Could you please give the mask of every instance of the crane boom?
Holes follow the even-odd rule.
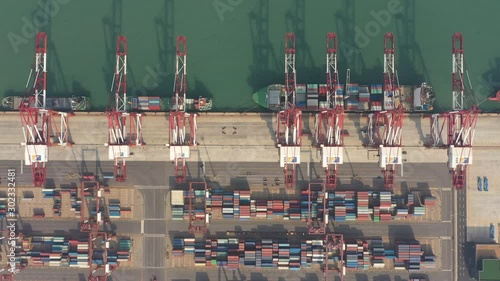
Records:
[[[277,126],[276,135],[277,145],[280,150],[280,166],[284,167],[285,185],[288,189],[294,187],[296,182],[296,165],[300,163],[300,150],[302,134],[302,112],[295,107],[296,93],[296,81],[295,58],[295,36],[292,32],[285,35],[285,98],[284,109],[278,112],[277,117]]]
[[[463,38],[461,33],[455,33],[452,38],[452,62],[453,60],[452,69],[452,104],[453,110],[464,110],[464,59]]]
[[[170,160],[175,162],[175,177],[177,183],[185,183],[187,176],[186,160],[190,158],[190,146],[197,146],[196,136],[197,128],[197,114],[191,114],[186,112],[186,100],[187,84],[186,80],[187,74],[187,45],[186,37],[178,35],[176,45],[176,68],[174,85],[171,110],[169,117],[169,134]],[[187,136],[187,126],[189,126],[189,136]]]
[[[469,96],[465,96],[464,78],[465,69],[464,66],[464,60],[463,37],[461,33],[455,33],[452,37],[452,101],[453,111],[431,115],[431,140],[430,147],[439,148],[444,148],[448,150],[448,167],[452,176],[452,181],[454,188],[458,190],[464,188],[466,182],[467,166],[472,165],[473,161],[472,152],[473,141],[477,119],[479,112],[473,93]],[[471,99],[472,103],[471,108],[464,108],[464,97]]]
[[[117,37],[116,46],[116,59],[115,68],[111,90],[113,97],[112,102],[106,113],[108,121],[108,141],[105,146],[108,146],[108,158],[115,161],[114,168],[114,177],[116,181],[121,182],[125,181],[127,176],[126,163],[126,159],[130,157],[130,146],[140,146],[145,145],[143,138],[142,117],[142,113],[128,112],[127,89],[127,65],[128,41],[125,36],[121,35]]]

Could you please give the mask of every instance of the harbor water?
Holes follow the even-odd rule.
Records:
[[[34,53],[34,38],[37,31],[47,32],[49,40],[48,49],[48,97],[87,96],[91,98],[92,110],[103,110],[108,104],[115,58],[115,42],[118,35],[125,35],[128,39],[128,96],[148,96],[171,97],[175,67],[175,42],[177,35],[187,36],[188,68],[188,97],[205,96],[213,99],[213,109],[219,111],[264,111],[251,99],[254,92],[270,84],[284,82],[284,50],[283,37],[286,32],[295,32],[297,39],[297,82],[301,84],[325,84],[325,39],[327,32],[336,32],[339,39],[339,67],[340,83],[345,83],[346,69],[351,69],[351,82],[363,85],[383,83],[383,39],[385,32],[394,32],[396,44],[396,63],[400,85],[414,85],[425,81],[433,86],[437,97],[434,108],[439,111],[451,109],[451,38],[453,33],[460,32],[464,35],[465,58],[471,84],[481,109],[485,111],[500,111],[500,102],[486,100],[500,88],[500,37],[497,33],[497,12],[500,8],[500,1],[432,0],[328,1],[282,0],[278,1],[258,0],[249,1],[219,0],[151,0],[147,1],[97,0],[33,0],[13,1],[0,1],[0,9],[4,12],[0,20],[2,60],[3,66],[0,70],[0,97],[23,95]]]

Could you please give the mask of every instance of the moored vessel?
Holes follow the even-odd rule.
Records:
[[[56,98],[46,98],[46,109],[52,110],[67,111],[86,111],[90,110],[90,98],[83,96],[73,96],[70,98],[66,98],[62,97]],[[20,96],[7,96],[2,101],[2,108],[9,110],[18,110],[22,102],[26,102],[26,99]]]
[[[380,111],[388,109],[383,107],[384,103],[384,99],[383,84],[364,85],[352,84],[345,85],[339,84],[335,88],[335,103],[342,105],[347,112],[367,112]],[[426,83],[418,85],[401,85],[394,93],[394,107],[402,106],[406,112],[428,112],[433,110],[433,104],[435,100],[435,96],[430,85]],[[328,88],[326,84],[297,84],[296,89],[296,100],[295,104],[296,108],[306,112],[317,112],[328,108],[327,97]],[[278,111],[284,109],[285,93],[286,95],[285,86],[280,84],[274,84],[263,88],[253,94],[253,100],[263,107],[274,111]]]

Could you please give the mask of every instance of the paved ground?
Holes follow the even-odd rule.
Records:
[[[249,113],[247,114],[227,114],[201,115],[198,125],[198,139],[200,146],[193,150],[191,161],[238,162],[278,162],[278,151],[275,147],[274,138],[274,132],[275,128],[274,115],[268,114],[259,115]],[[107,148],[103,147],[107,137],[107,122],[104,114],[90,114],[75,117],[70,121],[72,138],[77,145],[68,148],[54,147],[50,149],[50,160],[58,160],[73,161],[81,163],[83,158],[88,162],[97,159],[104,161],[108,155]],[[404,131],[405,159],[408,163],[420,163],[429,162],[444,163],[447,159],[445,150],[435,150],[423,149],[422,145],[428,142],[429,128],[429,119],[413,116],[405,119]],[[153,115],[144,119],[144,139],[148,146],[132,148],[133,155],[128,161],[168,161],[169,149],[164,145],[168,143],[168,126],[165,116]],[[372,156],[362,146],[366,139],[365,135],[367,120],[359,115],[349,115],[345,120],[345,129],[349,132],[349,136],[345,137],[346,151],[344,156],[346,161],[359,163],[376,162],[378,158]],[[18,114],[2,114],[0,120],[0,126],[5,137],[0,140],[0,159],[9,159],[22,160],[24,156],[24,148],[20,144],[23,140]],[[498,134],[495,129],[496,117],[482,116],[478,122],[476,131],[477,147],[485,148],[500,145]],[[319,158],[316,149],[312,148],[313,140],[309,134],[303,136],[302,158],[310,161],[319,162]],[[305,132],[309,128],[314,128],[314,117],[305,117]]]
[[[177,268],[173,269],[161,270],[162,274],[160,276],[157,269],[120,269],[114,272],[111,277],[111,281],[129,281],[138,280],[151,281],[153,276],[156,274],[157,280],[187,281],[284,281],[319,281],[324,280],[323,273],[313,273],[271,270],[252,271],[248,270],[240,270],[236,271],[220,269],[216,269],[207,271],[197,271]],[[30,269],[28,268],[16,277],[16,280],[25,281],[43,281],[47,280],[62,281],[86,281],[85,277],[87,273],[87,270],[63,269],[51,269],[47,268],[39,269]],[[345,277],[344,281],[408,281],[410,276],[415,276],[416,274],[411,275],[405,272],[372,271],[370,272],[353,272]],[[428,276],[432,280],[452,281],[449,272],[443,271],[438,272],[426,273],[417,274],[419,276]],[[168,279],[161,279],[166,275]]]
[[[140,220],[114,221],[113,229],[121,234],[135,235],[143,232],[143,252],[144,260],[138,262],[140,269],[133,270],[125,275],[144,280],[155,274],[161,280],[206,280],[207,275],[211,280],[217,280],[218,272],[196,273],[192,271],[165,269],[165,248],[171,238],[187,230],[187,222],[166,220],[166,195],[169,189],[173,167],[170,163],[153,162],[129,162],[129,184],[139,191],[144,199],[144,217]],[[366,223],[340,224],[332,226],[339,232],[353,238],[363,237],[397,239],[412,237],[419,239],[448,239],[451,235],[451,222],[419,222],[417,223]],[[282,169],[273,163],[228,163],[215,162],[205,163],[207,178],[215,185],[247,186],[249,187],[261,185],[264,177],[268,177],[271,182],[276,177],[281,178]],[[439,176],[448,172],[444,164],[418,164],[404,166],[404,176],[400,181],[402,189],[414,189],[418,187],[424,194],[436,186],[447,186],[448,180]],[[383,188],[379,179],[380,171],[376,164],[360,164],[344,165],[340,171],[341,189],[371,190]],[[49,220],[42,221],[23,219],[22,229],[50,233],[54,230],[68,230],[74,233],[78,232],[78,220],[65,221]],[[265,231],[284,229],[299,231],[306,230],[303,222],[291,223],[275,222],[271,225],[267,222],[238,222],[238,229]],[[62,184],[71,181],[65,174],[77,172],[77,166],[55,161],[48,172],[52,173],[53,184]],[[299,184],[305,184],[305,181],[316,178],[316,174],[321,175],[323,170],[317,165],[301,164],[298,173]],[[210,226],[210,234],[219,236],[229,230],[236,230],[235,221],[214,221]],[[367,280],[382,280],[388,276],[395,280],[403,280],[409,276],[402,273],[380,272],[366,275]],[[87,169],[93,171],[98,167],[104,171],[112,167],[110,162],[94,163],[86,163]],[[262,272],[263,277],[276,280],[283,276],[283,271]],[[197,163],[189,163],[190,174],[197,176],[202,173]],[[444,200],[441,207],[445,218],[451,212],[450,201]],[[18,174],[17,182],[29,182],[30,174]],[[289,278],[300,280],[306,278],[316,278],[311,275],[298,274]],[[349,274],[349,280],[364,278],[365,273]],[[446,279],[450,272],[436,273]],[[361,179],[352,180],[353,174],[362,175]],[[2,165],[9,166],[17,163],[4,161]],[[30,271],[19,275],[20,277],[29,276]],[[253,275],[251,280],[265,280]],[[160,174],[164,177],[151,177],[150,174]],[[440,250],[446,251],[448,243]],[[250,273],[244,273],[247,279]],[[429,179],[427,184],[422,179]],[[276,186],[268,188],[285,188]]]

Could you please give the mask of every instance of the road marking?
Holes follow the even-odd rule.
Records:
[[[144,234],[144,220],[141,220],[141,234]]]

